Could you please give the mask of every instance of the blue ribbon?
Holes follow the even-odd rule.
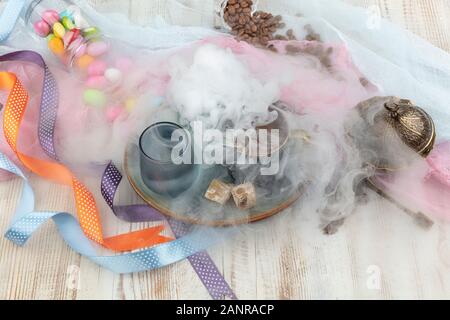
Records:
[[[25,244],[32,234],[43,224],[52,218],[66,243],[75,251],[103,267],[117,273],[130,273],[151,270],[166,266],[188,258],[203,282],[214,299],[222,299],[226,297],[236,299],[234,294],[220,274],[216,267],[204,250],[215,243],[218,238],[217,232],[212,229],[203,229],[199,232],[182,237],[172,242],[163,244],[153,248],[132,253],[114,256],[97,256],[95,249],[85,235],[76,219],[68,213],[54,212],[34,212],[34,206],[35,200],[33,191],[23,173],[4,155],[0,153],[0,168],[10,172],[24,179],[24,189],[11,226],[6,233],[5,237],[20,246]],[[53,144],[53,132],[57,106],[57,94],[46,97],[44,89],[45,108],[41,111],[39,131],[39,137],[49,137],[45,142],[41,141],[42,147],[51,158],[57,159]],[[25,5],[26,0],[12,0],[8,1],[0,18],[0,42],[5,41],[11,33]],[[54,79],[41,57],[30,57],[35,54],[31,52],[12,53],[17,59],[32,60],[45,70],[45,80],[44,87],[54,85]],[[184,234],[188,232],[189,227],[173,220],[171,224],[178,235]],[[4,55],[1,60],[8,60],[9,55]]]
[[[217,231],[210,228],[204,228],[179,239],[152,248],[130,253],[112,256],[102,256],[97,254],[95,248],[84,234],[77,220],[70,213],[45,211],[41,212],[34,211],[34,193],[27,179],[21,170],[10,161],[4,154],[0,153],[0,168],[21,177],[24,181],[24,187],[18,207],[12,223],[4,237],[22,247],[36,230],[50,219],[55,223],[61,236],[72,249],[95,263],[116,273],[132,273],[157,269],[183,260],[197,253],[206,249],[218,241]],[[221,232],[233,232],[224,230]]]
[[[25,5],[26,0],[9,0],[6,4],[4,9],[0,17],[0,42],[5,41],[9,36],[14,28],[21,13]]]
[[[77,220],[70,213],[54,212],[34,212],[34,206],[35,200],[33,191],[23,173],[4,154],[0,153],[0,168],[19,176],[24,180],[24,187],[18,207],[11,226],[6,233],[5,237],[20,246],[24,245],[35,231],[43,224],[52,219],[55,223],[62,237],[73,250],[103,267],[117,273],[128,273],[145,271],[159,268],[190,258],[194,269],[202,271],[207,270],[201,278],[213,298],[222,298],[223,295],[232,298],[236,297],[223,279],[215,266],[204,251],[218,240],[217,231],[203,228],[198,232],[189,234],[169,243],[137,252],[113,256],[98,256],[90,241],[85,236]],[[39,136],[49,137],[42,145],[45,152],[53,159],[57,159],[53,143],[53,132],[58,99],[57,94],[46,96],[44,91],[43,99],[47,101],[40,115]],[[6,4],[0,18],[0,42],[5,41],[13,30],[28,0],[10,0]],[[41,57],[30,51],[24,51],[17,53],[12,53],[16,59],[35,62],[45,70],[45,81],[44,86],[54,86],[54,79]],[[189,226],[172,220],[171,225],[177,234],[187,234]],[[2,62],[11,59],[10,55],[1,56]],[[118,207],[122,213],[130,207]],[[142,211],[143,206],[134,206]]]

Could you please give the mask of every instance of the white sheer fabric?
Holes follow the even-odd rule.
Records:
[[[282,14],[288,28],[292,28],[300,38],[304,31],[304,26],[310,24],[321,36],[323,41],[329,42],[344,41],[347,45],[357,66],[371,82],[376,83],[386,95],[394,95],[411,99],[430,113],[435,121],[439,140],[450,139],[450,55],[415,35],[364,9],[351,6],[339,0],[318,0],[312,1],[278,0],[276,1],[261,1],[261,8],[270,12]],[[131,24],[126,17],[119,14],[102,14],[91,8],[85,0],[74,0],[88,18],[95,22],[108,36],[126,42],[133,46],[156,49],[177,47],[218,33],[217,27],[221,25],[218,9],[224,1],[220,0],[205,1],[201,0],[167,0],[166,5],[167,15],[166,20],[155,18],[144,27]],[[31,40],[30,34],[22,22],[13,34],[6,46],[0,48],[2,52],[10,51],[9,47],[16,49],[33,49],[39,51],[44,55],[48,55],[44,42]],[[186,26],[191,21],[202,26]],[[176,25],[183,16],[184,26]]]

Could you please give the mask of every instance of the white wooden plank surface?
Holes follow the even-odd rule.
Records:
[[[441,225],[428,232],[420,230],[395,208],[385,201],[377,200],[370,207],[362,208],[359,214],[351,218],[338,235],[331,237],[321,236],[307,224],[296,228],[288,227],[289,212],[283,216],[253,227],[253,231],[209,252],[240,299],[299,299],[322,298],[335,299],[450,298],[450,226]],[[19,248],[0,238],[0,299],[209,299],[208,294],[188,263],[184,262],[156,271],[130,275],[117,275],[102,269],[71,251],[58,236],[53,225],[49,224],[38,232],[24,248]],[[384,17],[402,25],[445,50],[450,51],[450,0],[347,0],[347,2],[365,7],[376,6]],[[118,11],[128,15],[133,22],[144,25],[157,14],[180,24],[209,23],[211,18],[205,15],[194,14],[181,18],[171,15],[165,0],[89,0],[98,10],[111,12]],[[70,189],[32,178],[38,199],[37,208],[74,212]],[[4,232],[13,213],[22,185],[19,180],[0,184],[0,230]],[[211,1],[202,1],[204,10],[211,6]],[[78,285],[72,285],[73,275]],[[117,227],[124,231],[128,226]]]

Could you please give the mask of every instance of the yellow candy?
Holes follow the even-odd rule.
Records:
[[[136,99],[132,98],[130,98],[125,101],[125,107],[127,111],[131,113],[134,109],[136,106]]]
[[[48,42],[48,46],[51,51],[56,55],[62,55],[64,52],[64,44],[62,40],[62,39],[54,37],[55,38],[51,38]]]
[[[77,64],[79,68],[83,70],[87,69],[90,64],[94,61],[94,58],[92,56],[85,54],[78,59]]]
[[[66,32],[66,31],[63,25],[59,22],[58,22],[53,25],[53,32],[55,36],[62,39],[64,36]]]

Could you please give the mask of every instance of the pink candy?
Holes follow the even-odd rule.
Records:
[[[36,33],[37,34],[42,37],[47,37],[50,32],[50,26],[44,21],[43,20],[36,22],[34,25],[34,29]]]
[[[120,70],[125,73],[126,72],[128,72],[131,68],[133,64],[132,60],[129,58],[125,57],[121,57],[116,60],[115,63],[116,68]]]
[[[94,42],[89,44],[87,49],[87,53],[91,56],[96,57],[100,56],[106,53],[109,49],[109,45],[106,43],[102,41],[97,41],[99,42]]]
[[[85,43],[83,43],[83,39],[79,37],[73,41],[69,47],[69,51],[73,52],[75,56],[75,58],[78,58],[84,55],[86,52],[87,47]]]
[[[76,37],[75,38],[75,33],[71,31],[67,31],[69,32],[66,32],[63,38],[64,45],[66,48],[74,41]]]
[[[103,76],[107,67],[106,63],[100,60],[96,60],[91,63],[88,68],[88,74],[91,76]]]
[[[123,111],[123,107],[119,105],[116,106],[108,107],[106,111],[106,117],[109,122],[113,122],[121,115]]]
[[[60,18],[58,12],[54,10],[47,10],[43,12],[42,17],[42,18],[45,22],[51,26],[57,22],[58,22]]]
[[[105,78],[102,76],[91,76],[87,79],[86,84],[86,85],[88,88],[95,89],[102,89],[106,87],[107,86],[107,82]]]

